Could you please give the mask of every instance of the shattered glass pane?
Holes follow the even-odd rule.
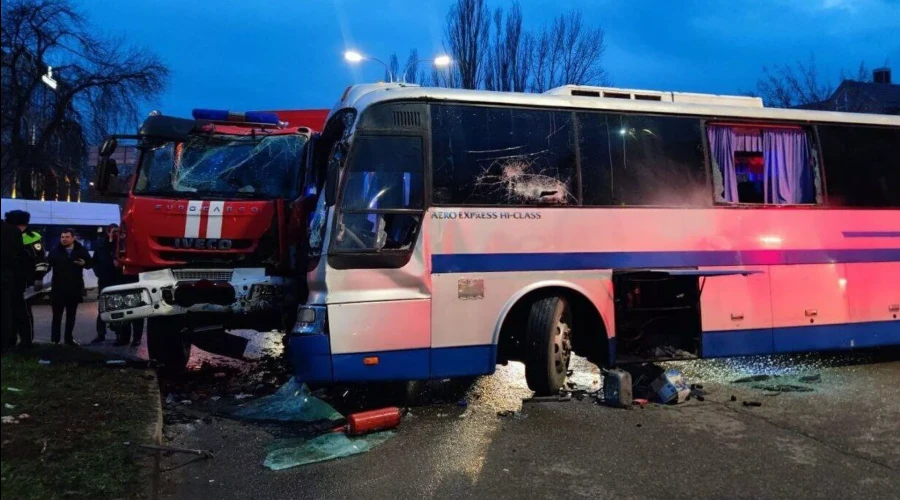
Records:
[[[265,136],[258,134],[254,136],[222,135],[196,135],[181,143],[171,143],[149,150],[143,155],[139,179],[135,191],[147,194],[192,194],[197,193],[255,198],[293,197],[296,193],[301,166],[302,150],[307,138],[299,135],[279,135]]]
[[[406,250],[411,246],[419,226],[420,216],[408,214],[377,214],[355,213],[342,215],[338,225],[338,232],[335,239],[336,249],[347,250],[364,250],[368,249],[387,250]]]
[[[271,470],[281,470],[297,466],[320,462],[367,452],[382,444],[395,434],[391,431],[384,431],[363,436],[355,437],[349,437],[341,433],[329,433],[310,439],[279,440],[270,445],[268,453],[264,461],[263,465]]]
[[[292,378],[274,394],[257,399],[235,410],[233,416],[250,420],[293,422],[315,422],[324,420],[335,421],[342,419],[341,415],[329,404],[311,394],[306,385]]]
[[[511,205],[561,205],[578,204],[574,130],[570,113],[546,110],[512,109],[449,105],[434,105],[432,109],[434,202],[440,204]]]

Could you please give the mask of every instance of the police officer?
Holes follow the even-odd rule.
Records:
[[[2,229],[2,252],[0,252],[0,264],[2,264],[2,274],[0,274],[0,290],[3,294],[0,298],[0,322],[2,322],[2,336],[0,336],[0,347],[4,353],[15,344],[11,307],[14,290],[14,277],[16,270],[19,266],[19,258],[22,244],[21,231],[4,220],[0,220],[0,229]]]
[[[20,347],[26,348],[32,345],[34,335],[33,328],[33,318],[31,308],[24,297],[25,288],[32,285],[38,290],[42,287],[43,279],[49,269],[41,234],[28,228],[30,221],[30,213],[20,210],[13,210],[5,214],[5,219],[7,223],[17,227],[21,232],[22,244],[19,248],[18,263],[13,275],[13,290],[11,294],[11,307],[13,326],[13,334],[10,343],[14,343],[17,335]]]

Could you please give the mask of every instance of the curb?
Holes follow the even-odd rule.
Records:
[[[155,368],[147,371],[152,375],[152,379],[148,378],[147,388],[154,403],[156,416],[155,420],[149,425],[147,431],[150,442],[158,446],[162,445],[163,435],[163,427],[164,419],[162,401],[159,384],[158,374]],[[149,479],[149,483],[146,487],[145,492],[145,497],[154,500],[159,499],[160,474],[160,452],[155,452],[147,456],[144,460]]]

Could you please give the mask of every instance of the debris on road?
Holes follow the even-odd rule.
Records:
[[[819,374],[816,374],[812,375],[799,377],[799,382],[806,383],[820,383],[821,381],[821,375]]]
[[[633,384],[631,374],[621,369],[613,369],[608,371],[604,378],[603,387],[603,403],[609,406],[624,408],[631,407],[633,400]]]
[[[270,445],[268,453],[262,465],[274,471],[350,456],[367,452],[382,444],[394,435],[394,431],[383,431],[359,437],[350,437],[342,433],[328,433],[309,439],[289,439],[276,441]]]
[[[683,376],[679,370],[675,369],[669,369],[651,383],[651,388],[656,395],[660,403],[667,404],[672,403],[676,404],[681,403],[687,400],[691,393],[690,388],[685,381]]]
[[[509,410],[497,411],[497,416],[502,418],[506,418],[510,417],[519,420],[523,419],[527,417],[527,415],[519,411]]]
[[[790,384],[754,384],[752,388],[766,391],[779,393],[788,392],[813,392],[814,388]]]
[[[293,378],[286,383],[274,394],[257,399],[234,411],[233,416],[244,419],[255,420],[289,422],[312,422],[325,420],[336,421],[344,418],[332,406],[311,394],[306,385]]]
[[[18,393],[22,392],[22,390],[18,388],[12,387],[7,387],[6,390],[10,392],[14,392]]]
[[[39,364],[44,365],[50,365],[51,363],[51,361],[46,359],[39,359]]]
[[[732,381],[732,383],[739,384],[743,383],[760,382],[769,380],[775,377],[771,375],[767,375],[763,374],[764,375],[756,375],[740,378]]]
[[[8,403],[4,403],[4,407],[8,409],[15,409],[16,407],[17,406]]]
[[[137,445],[141,448],[154,451],[159,451],[169,453],[176,453],[196,455],[205,458],[209,459],[214,457],[213,453],[207,450],[191,449],[143,444]],[[127,447],[131,443],[125,443]]]
[[[530,403],[558,402],[567,402],[571,400],[571,394],[560,394],[552,396],[538,396],[527,398],[522,399],[523,404]]]
[[[743,406],[746,407],[761,407],[763,403],[756,401],[743,401]]]

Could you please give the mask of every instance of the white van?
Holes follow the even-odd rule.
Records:
[[[60,234],[64,228],[74,228],[76,238],[93,256],[93,249],[99,239],[105,237],[105,229],[110,223],[120,224],[121,217],[120,208],[117,204],[48,201],[11,199],[1,199],[0,204],[0,213],[3,217],[8,211],[21,210],[31,213],[30,228],[39,232],[43,237],[45,249],[48,252],[59,243]],[[84,274],[85,288],[90,289],[98,288],[97,279],[92,270],[86,270]],[[44,277],[44,288],[39,293],[48,292],[52,271]],[[37,294],[31,286],[26,291],[26,300]]]

